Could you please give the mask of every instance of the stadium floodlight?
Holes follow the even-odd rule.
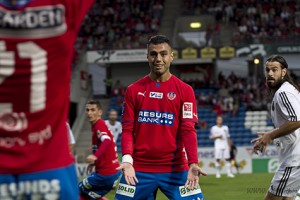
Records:
[[[254,64],[258,65],[260,63],[260,59],[258,58],[254,58],[253,63],[254,61]]]
[[[194,29],[201,28],[201,26],[202,26],[200,22],[191,22],[190,24],[190,28]]]

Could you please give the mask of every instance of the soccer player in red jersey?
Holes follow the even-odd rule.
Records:
[[[173,54],[169,39],[161,34],[150,38],[147,47],[147,57],[150,68],[150,74],[142,78],[128,87],[125,94],[122,121],[122,163],[119,169],[123,170],[123,175],[120,181],[116,195],[116,199],[120,200],[125,199],[150,199],[153,193],[155,195],[158,188],[170,199],[204,199],[198,182],[200,174],[206,175],[198,166],[197,141],[196,132],[194,127],[197,122],[197,111],[194,92],[190,86],[171,74],[169,69],[173,58]]]
[[[74,200],[79,198],[74,160],[69,151],[66,123],[68,118],[71,68],[71,62],[78,30],[85,15],[91,6],[94,0],[1,0],[0,4],[0,161],[0,199],[59,199]]]
[[[115,170],[120,166],[116,149],[116,145],[112,134],[105,123],[105,121],[101,119],[102,112],[102,108],[100,102],[94,100],[90,100],[86,105],[86,111],[87,117],[90,122],[92,126],[92,144],[93,154],[90,154],[87,158],[87,162],[89,163],[88,170],[90,173],[95,166],[95,172],[93,172],[86,178],[82,180],[79,184],[79,188],[81,195],[81,199],[89,200],[90,199],[104,199],[104,195],[108,193],[113,187],[116,183],[120,175],[120,171]]]

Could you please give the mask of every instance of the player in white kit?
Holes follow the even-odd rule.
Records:
[[[272,99],[271,108],[271,116],[275,129],[269,132],[261,132],[257,133],[262,136],[251,141],[254,143],[254,152],[264,152],[269,144],[273,141],[279,152],[279,157],[280,165],[272,180],[268,191],[265,197],[265,200],[291,200],[295,198],[298,190],[300,189],[300,94],[299,89],[293,81],[288,73],[288,65],[284,58],[277,55],[273,55],[266,60],[265,67],[265,73],[269,94]]]
[[[121,122],[117,120],[118,118],[118,113],[115,109],[111,109],[109,112],[108,120],[105,120],[105,122],[109,129],[112,133],[114,137],[115,142],[117,143],[119,135],[122,133],[122,126]]]
[[[228,126],[224,125],[223,124],[223,120],[222,116],[217,116],[216,121],[216,125],[213,126],[210,131],[210,135],[209,139],[214,140],[215,154],[216,164],[215,162],[216,171],[216,178],[220,178],[221,176],[220,167],[220,163],[221,159],[225,159],[225,164],[227,172],[227,176],[231,178],[235,177],[234,176],[231,171],[230,154],[230,139],[229,130]]]

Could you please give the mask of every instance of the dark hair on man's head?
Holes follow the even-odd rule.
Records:
[[[171,47],[171,45],[170,41],[166,36],[162,35],[156,35],[151,37],[150,37],[147,44],[147,48],[148,48],[150,44],[154,44],[155,45],[159,44],[166,43]]]
[[[280,63],[281,69],[287,69],[287,71],[285,75],[282,80],[282,84],[283,83],[286,81],[290,83],[292,85],[299,91],[300,91],[300,90],[297,84],[296,85],[292,78],[288,72],[288,64],[287,62],[282,56],[278,55],[272,55],[266,60],[265,65],[268,62],[276,62]],[[271,96],[275,95],[274,94],[274,91],[270,91]]]
[[[96,105],[98,109],[102,109],[102,105],[101,105],[100,101],[96,100],[90,100],[85,104],[89,104]]]
[[[282,69],[284,68],[288,69],[288,65],[286,61],[282,56],[278,55],[271,55],[268,59],[267,57],[266,63],[269,62],[276,62],[280,63]]]

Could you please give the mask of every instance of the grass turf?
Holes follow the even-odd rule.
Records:
[[[228,178],[224,173],[220,179],[216,179],[214,175],[209,175],[205,177],[201,176],[200,179],[200,186],[202,190],[205,200],[257,200],[262,199],[267,191],[271,181],[273,174],[267,173],[259,173],[255,174],[236,174],[236,178]],[[157,195],[157,200],[167,200],[168,198],[163,194],[159,191]],[[108,198],[109,200],[113,200],[116,190],[112,190],[112,191],[104,197]]]

